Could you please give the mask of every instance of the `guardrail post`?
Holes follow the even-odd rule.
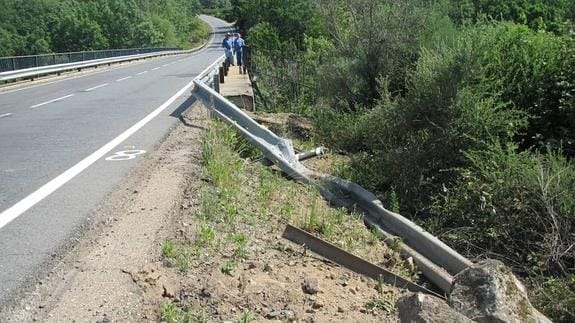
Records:
[[[221,66],[219,68],[219,74],[218,72],[219,78],[219,83],[224,83],[225,80],[224,75],[224,68],[225,67]]]
[[[12,59],[12,68],[13,66],[12,70],[16,70],[16,59],[14,56]]]
[[[220,93],[220,82],[221,78],[218,73],[213,76],[213,84],[214,90],[218,93]]]
[[[35,56],[35,67],[39,67],[38,62],[38,56]]]

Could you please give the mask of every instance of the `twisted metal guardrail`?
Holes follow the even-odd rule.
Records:
[[[0,73],[3,72],[47,66],[52,65],[82,62],[90,60],[102,59],[122,56],[126,56],[144,54],[155,52],[170,51],[178,50],[178,48],[136,48],[132,49],[105,50],[76,52],[58,53],[35,55],[20,56],[4,57],[0,57]]]
[[[308,169],[300,163],[290,140],[279,137],[253,120],[244,112],[214,90],[219,88],[219,66],[225,59],[224,55],[215,62],[194,79],[193,95],[199,100],[216,116],[236,129],[249,141],[262,151],[265,157],[274,163],[286,174],[294,179],[305,183],[318,185],[325,198],[336,204],[348,207],[350,203],[360,206],[364,212],[364,221],[387,239],[393,239],[397,236],[401,241],[400,252],[412,258],[424,275],[446,293],[450,291],[454,275],[474,264],[472,262],[408,219],[384,208],[382,202],[374,195],[357,184],[332,176],[324,174],[319,174]]]

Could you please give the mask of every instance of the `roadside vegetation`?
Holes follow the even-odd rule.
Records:
[[[358,294],[359,287],[352,286],[349,272],[327,261],[323,261],[281,237],[287,222],[314,233],[348,251],[417,282],[418,276],[399,255],[398,251],[386,247],[375,234],[366,229],[360,217],[328,206],[317,190],[286,179],[279,170],[263,166],[260,162],[262,156],[232,129],[218,121],[212,121],[203,136],[203,184],[188,190],[190,201],[183,211],[182,222],[191,223],[187,233],[166,241],[162,244],[162,253],[166,264],[178,269],[182,276],[182,286],[188,286],[186,279],[195,278],[188,288],[200,290],[196,292],[184,291],[180,294],[195,295],[187,299],[163,304],[159,314],[165,322],[203,322],[221,319],[228,320],[232,317],[240,323],[271,316],[258,300],[264,294],[263,304],[270,304],[288,310],[301,319],[317,311],[334,319],[345,319],[346,315],[363,315],[368,318],[379,315],[390,318],[395,317],[395,300],[401,292],[392,286],[355,277],[358,283],[370,284],[371,288],[362,286],[362,293]],[[321,285],[341,284],[337,292],[325,287],[322,296],[306,296],[301,290],[300,271],[317,276]],[[226,301],[218,300],[216,304],[210,303],[209,298],[221,299],[215,291],[206,292],[202,284],[211,277],[226,286]],[[249,287],[263,280],[266,287]],[[255,288],[257,294],[249,294]],[[347,287],[351,292],[340,288]]]
[[[269,112],[293,112],[309,117],[315,121],[315,141],[347,155],[350,161],[337,166],[338,174],[366,187],[404,215],[414,220],[458,250],[473,259],[488,257],[502,260],[529,284],[532,302],[555,321],[575,321],[575,176],[575,5],[574,1],[478,0],[455,1],[343,0],[297,0],[291,1],[247,0],[231,2],[230,17],[247,36],[252,56],[251,74],[258,77],[258,107]]]

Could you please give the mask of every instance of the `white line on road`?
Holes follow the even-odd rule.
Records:
[[[35,108],[51,103],[63,100],[70,97],[74,96],[74,94],[70,94],[59,98],[48,101],[32,106],[31,107],[31,108]]]
[[[162,67],[166,67],[170,65],[171,64],[166,64],[162,65]]]
[[[137,123],[87,157],[31,194],[0,214],[0,229],[51,194],[98,160],[104,156],[117,146],[143,127],[157,116],[190,88],[193,86],[193,81],[191,81],[160,106]]]
[[[116,80],[116,82],[121,82],[128,79],[132,78],[132,76],[128,76],[128,77],[121,78]]]
[[[7,117],[12,115],[12,113],[6,113],[1,115],[0,114],[0,118],[2,118]]]
[[[142,72],[135,74],[137,75],[142,75],[148,73],[148,71],[144,71]]]
[[[155,67],[157,68],[153,68],[152,71],[154,71],[159,69],[162,67]]]
[[[99,88],[104,87],[108,85],[109,85],[109,83],[105,83],[100,85],[84,90],[85,92],[89,92]]]

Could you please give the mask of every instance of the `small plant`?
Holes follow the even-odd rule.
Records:
[[[392,313],[395,311],[395,307],[393,302],[392,301],[381,296],[371,299],[365,306],[367,313],[374,314],[376,314],[377,310],[382,310],[387,313]]]
[[[313,199],[312,203],[304,219],[304,222],[302,226],[303,229],[310,232],[314,232],[318,231],[320,227],[319,220],[319,212],[316,199]]]
[[[204,223],[201,223],[197,239],[197,242],[199,246],[210,246],[215,238],[215,232],[213,228],[209,225],[207,223],[203,222]]]
[[[399,251],[401,247],[402,239],[397,237],[395,237],[387,241],[389,248],[395,252],[399,252]]]
[[[167,322],[168,323],[178,323],[180,318],[181,312],[181,311],[174,303],[168,302],[170,303],[164,303],[161,308],[161,319]]]
[[[236,248],[232,257],[236,260],[242,259],[246,259],[248,254],[247,249],[247,239],[245,235],[243,234],[238,234],[234,236],[234,240],[236,245]]]
[[[233,276],[236,268],[236,263],[237,262],[229,260],[231,261],[226,261],[220,269],[222,273],[231,276]]]
[[[238,321],[238,323],[249,323],[253,321],[255,319],[252,313],[251,312],[246,310],[246,311],[243,312]]]
[[[174,247],[173,242],[170,240],[165,240],[162,245],[162,254],[167,258],[175,258],[176,256],[176,251]]]

